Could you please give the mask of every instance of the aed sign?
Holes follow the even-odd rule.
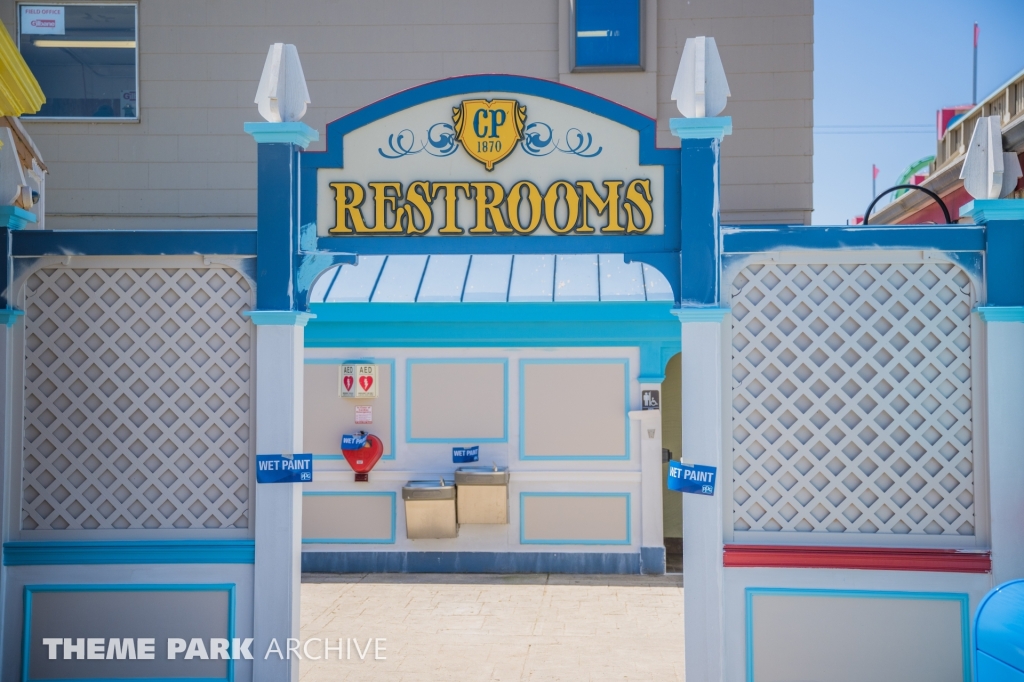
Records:
[[[703,465],[685,464],[670,459],[667,483],[669,489],[677,492],[710,495],[714,495],[715,483],[717,472],[716,467]]]
[[[257,455],[257,483],[287,483],[312,482],[313,461],[311,453],[286,456],[281,454]]]
[[[390,236],[469,237],[490,235],[523,236],[595,235],[633,237],[664,234],[664,166],[639,164],[640,136],[635,129],[577,107],[535,95],[501,92],[480,92],[436,99],[404,109],[347,132],[343,137],[344,168],[317,168],[317,234],[322,237]]]
[[[339,396],[349,398],[376,398],[378,394],[377,380],[378,376],[378,365],[359,363],[339,365]]]

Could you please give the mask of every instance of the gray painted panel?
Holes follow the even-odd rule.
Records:
[[[182,653],[174,660],[167,659],[167,639],[173,637],[186,639],[202,638],[208,648],[210,637],[229,638],[229,594],[227,590],[105,590],[99,585],[99,590],[77,591],[32,591],[30,619],[30,657],[29,680],[187,678],[227,678],[228,660],[183,659]],[[48,648],[41,644],[44,637],[75,638],[155,638],[154,660],[63,660],[63,648],[58,649],[57,660],[48,660]]]

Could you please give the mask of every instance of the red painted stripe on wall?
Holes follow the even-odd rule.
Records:
[[[829,568],[838,569],[891,570],[965,573],[991,573],[991,552],[944,549],[908,549],[745,545],[725,545],[723,563],[725,567]]]

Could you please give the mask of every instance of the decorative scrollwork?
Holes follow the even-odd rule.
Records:
[[[595,151],[591,151],[593,144],[593,136],[574,127],[567,130],[564,136],[564,140],[555,139],[551,126],[542,122],[533,122],[526,126],[523,139],[520,145],[527,154],[538,157],[547,156],[555,151],[587,158],[594,158],[604,150],[600,145]]]
[[[434,124],[428,128],[425,141],[418,143],[414,132],[409,129],[404,129],[388,136],[388,147],[391,153],[385,152],[383,148],[378,148],[378,153],[383,157],[389,159],[396,159],[426,151],[429,155],[437,157],[446,157],[454,153],[459,147],[453,126],[449,123],[441,122]]]

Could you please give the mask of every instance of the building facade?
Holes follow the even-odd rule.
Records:
[[[137,100],[133,118],[102,123],[25,121],[49,166],[53,198],[47,209],[54,228],[251,228],[256,215],[256,158],[240,126],[249,119],[267,44],[278,41],[298,46],[312,99],[307,117],[323,135],[326,122],[399,91],[429,81],[473,73],[508,73],[552,80],[602,96],[659,120],[659,145],[677,146],[667,127],[674,108],[669,96],[685,37],[715,35],[733,88],[730,108],[738,134],[725,145],[723,207],[727,221],[738,223],[809,223],[811,210],[813,3],[809,0],[659,2],[644,0],[642,71],[574,72],[570,64],[570,0],[530,0],[526,2],[366,2],[202,0],[168,3],[142,0],[137,7]],[[0,19],[17,40],[19,3],[7,0],[0,7]],[[122,84],[112,96],[134,86]]]

